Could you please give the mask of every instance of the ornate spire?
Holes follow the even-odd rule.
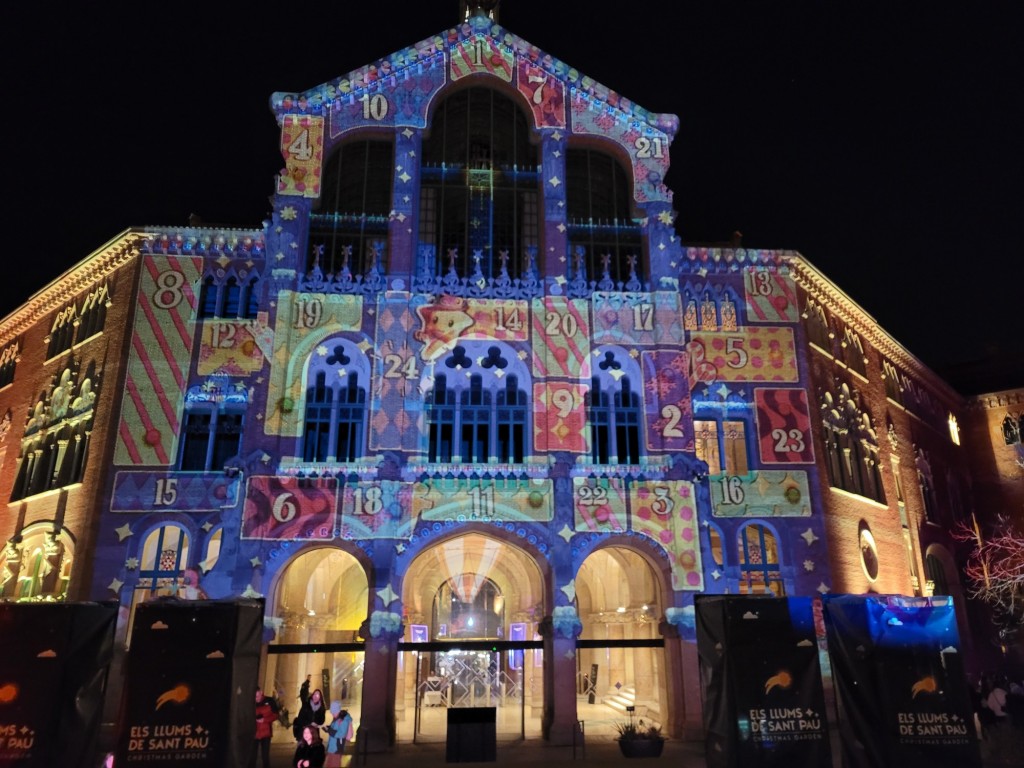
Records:
[[[460,0],[460,21],[465,21],[475,16],[483,16],[489,19],[494,23],[498,23],[498,8],[500,4],[500,0]]]

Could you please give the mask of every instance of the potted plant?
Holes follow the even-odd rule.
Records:
[[[631,708],[627,710],[629,714],[629,721],[616,723],[615,728],[618,734],[617,740],[622,754],[626,757],[659,757],[662,753],[665,741],[660,727],[652,723],[645,723],[643,719],[636,719]]]

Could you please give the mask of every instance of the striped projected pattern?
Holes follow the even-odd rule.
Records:
[[[115,458],[115,463],[123,465],[168,465],[174,461],[189,360],[192,356],[194,320],[197,300],[194,290],[200,279],[202,259],[161,256],[147,256],[143,264],[135,323],[126,378]]]

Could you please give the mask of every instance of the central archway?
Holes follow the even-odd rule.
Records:
[[[396,700],[397,735],[400,740],[423,742],[444,740],[448,707],[495,707],[498,739],[540,738],[543,701],[543,657],[539,645],[538,626],[545,613],[545,579],[535,557],[522,548],[486,533],[473,531],[452,536],[424,550],[412,561],[403,579],[403,604],[405,612],[405,641],[398,660]]]

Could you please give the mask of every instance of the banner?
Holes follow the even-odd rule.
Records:
[[[126,669],[115,760],[117,766],[164,764],[216,768],[247,768],[255,742],[254,699],[262,635],[263,601],[188,601],[169,599],[143,603],[137,606]]]
[[[829,768],[832,764],[811,597],[780,598],[736,595],[695,595],[697,636],[702,692],[707,768],[749,768],[757,766]]]
[[[841,711],[840,730],[843,765],[852,768],[872,768],[879,765],[980,768],[981,760],[974,730],[971,701],[960,652],[954,605],[949,597],[922,598],[866,595],[825,595],[824,602],[829,652]]]
[[[108,669],[113,654],[113,634],[117,608],[115,604],[0,604],[0,635],[3,639],[3,652],[0,656],[0,766],[83,768],[92,768],[100,722]]]

